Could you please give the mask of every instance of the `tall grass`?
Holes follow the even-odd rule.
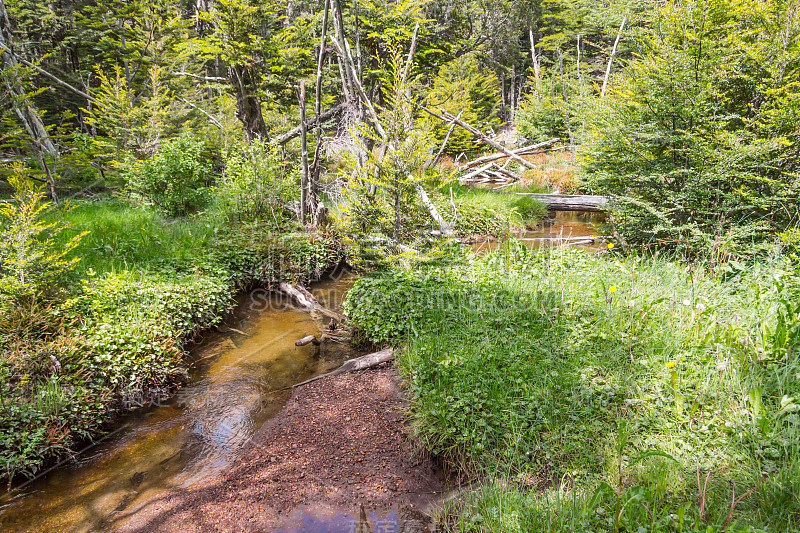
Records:
[[[66,240],[76,233],[89,231],[74,253],[81,258],[75,273],[81,276],[90,269],[98,273],[136,269],[154,269],[169,265],[190,262],[201,257],[216,233],[222,229],[218,220],[207,215],[198,215],[190,218],[168,219],[150,210],[140,209],[112,200],[78,203],[72,210],[63,215],[63,220],[71,227],[59,237]],[[61,213],[57,212],[52,215],[62,217]]]
[[[439,191],[444,197],[437,202],[443,214],[454,226],[459,233],[466,236],[472,234],[495,235],[503,231],[512,231],[535,227],[547,213],[546,206],[532,198],[503,193],[489,189],[452,184],[440,187]]]
[[[625,258],[615,255],[595,256],[563,249],[533,252],[512,243],[487,258],[456,261],[444,268],[392,272],[357,283],[347,307],[368,338],[401,338],[407,345],[398,359],[413,396],[412,418],[417,435],[429,449],[447,458],[469,477],[485,480],[489,486],[460,508],[459,531],[713,531],[754,526],[774,531],[790,530],[800,525],[797,473],[800,460],[797,443],[800,438],[800,367],[796,354],[788,356],[779,311],[798,296],[796,273],[781,261],[727,269],[677,263],[658,258]]]

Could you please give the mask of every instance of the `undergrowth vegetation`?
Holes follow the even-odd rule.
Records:
[[[375,274],[359,281],[348,296],[347,311],[368,341],[406,343],[398,361],[412,394],[412,418],[417,435],[427,448],[455,463],[464,476],[484,480],[485,485],[453,512],[459,531],[711,531],[759,529],[782,532],[800,526],[800,364],[796,355],[800,338],[797,271],[779,258],[756,266],[684,264],[657,257],[624,257],[611,253],[595,256],[560,248],[534,252],[512,242],[492,255],[478,259],[459,252],[447,258]]]
[[[202,330],[218,323],[232,306],[235,292],[252,285],[283,280],[295,282],[316,279],[339,260],[339,247],[321,234],[291,232],[291,223],[278,224],[252,219],[232,225],[215,212],[174,220],[115,201],[85,202],[64,213],[43,205],[41,227],[62,227],[48,242],[53,249],[70,251],[69,269],[61,269],[59,278],[15,296],[4,289],[1,294],[0,341],[0,476],[6,480],[35,475],[45,465],[70,454],[75,445],[94,437],[117,411],[144,406],[170,393],[171,388],[186,376],[185,345]],[[26,253],[21,246],[12,247],[11,254]],[[37,235],[27,235],[28,242],[37,242]]]

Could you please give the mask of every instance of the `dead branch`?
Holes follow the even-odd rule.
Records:
[[[215,77],[203,76],[187,72],[179,71],[181,72],[172,72],[173,75],[177,76],[190,77],[202,81],[212,83],[229,83],[231,79],[223,77]]]
[[[319,117],[315,117],[306,120],[306,127],[315,124],[317,120],[321,123],[330,119],[345,109],[345,103],[341,103],[336,106],[322,113]],[[301,127],[297,126],[277,138],[275,142],[282,145],[297,137],[301,134]]]
[[[493,140],[476,128],[447,112],[442,109],[439,110],[441,114],[435,113],[426,107],[422,106],[422,109],[437,118],[446,122],[453,122],[480,139],[480,140],[499,151],[502,152],[519,163],[528,168],[535,169],[535,166]]]
[[[394,358],[394,350],[390,348],[346,361],[343,365],[331,372],[317,376],[303,382],[296,384],[291,388],[296,388],[326,377],[330,377],[345,373],[358,371],[367,369],[389,361]]]
[[[224,129],[221,123],[208,112],[205,110],[187,100],[183,98],[181,100],[186,104],[192,108],[200,112],[206,116],[211,122],[214,125],[220,129]]]
[[[347,319],[344,315],[328,309],[319,304],[312,294],[303,287],[299,285],[294,285],[284,282],[278,284],[276,290],[292,298],[300,308],[309,313],[317,313],[335,320],[339,323],[345,323]]]
[[[561,140],[558,138],[554,138],[547,141],[517,149],[511,151],[519,156],[526,155],[531,155],[535,153],[542,153],[544,148],[548,147]],[[462,168],[468,169],[480,165],[500,159],[507,158],[507,154],[501,152],[487,155],[475,159],[464,164]]]

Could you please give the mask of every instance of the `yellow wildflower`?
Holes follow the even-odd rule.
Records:
[[[614,287],[613,285],[608,288],[608,292],[613,294],[614,293],[615,293],[617,289],[615,285]]]
[[[666,366],[670,369],[674,368],[676,365],[676,361],[669,361]]]
[[[614,248],[614,244],[613,243],[609,243],[608,245],[608,249],[611,250]]]

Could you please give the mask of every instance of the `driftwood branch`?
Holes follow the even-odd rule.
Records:
[[[311,313],[317,313],[335,320],[339,323],[346,323],[346,316],[328,309],[319,304],[312,294],[300,285],[293,285],[282,281],[278,286],[277,290],[293,299],[298,306],[305,311]]]
[[[309,335],[295,341],[295,346],[300,347],[305,346],[309,344],[319,345],[320,341],[313,335]]]
[[[320,379],[345,373],[358,371],[367,369],[389,361],[394,358],[394,350],[390,348],[346,361],[343,365],[331,372],[317,376],[293,386],[295,388],[302,386]]]
[[[543,151],[543,149],[547,148],[560,141],[559,137],[553,139],[532,145],[512,150],[513,153],[517,155],[529,155]],[[480,157],[464,164],[462,168],[468,169],[486,163],[500,159],[506,158],[509,156],[505,153],[501,152]]]

